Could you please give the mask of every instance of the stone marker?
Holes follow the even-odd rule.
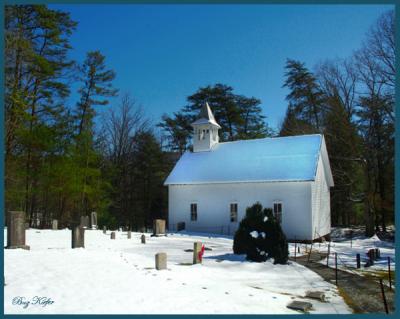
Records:
[[[142,244],[146,244],[146,237],[143,233],[141,236],[141,242]]]
[[[53,221],[52,219],[52,230],[57,230],[58,228],[58,220],[54,219]]]
[[[127,238],[130,239],[131,239],[131,233],[130,229],[127,233]]]
[[[111,232],[110,238],[113,239],[117,238],[116,237],[115,232]]]
[[[375,257],[374,255],[375,259],[375,260],[379,260],[380,258],[380,249],[379,248],[375,248]]]
[[[90,228],[95,229],[97,229],[97,213],[95,212],[91,212],[90,219]]]
[[[294,301],[287,305],[287,308],[304,312],[308,312],[312,307],[312,304],[308,302],[296,301]]]
[[[157,270],[162,270],[167,269],[167,254],[165,253],[157,253],[155,256],[155,266]]]
[[[103,226],[103,234],[106,234],[107,228],[106,226]]]
[[[325,293],[320,291],[307,291],[305,296],[308,298],[319,300],[323,302],[325,301]]]
[[[90,227],[89,224],[90,224],[89,220],[89,216],[81,216],[80,222],[81,226],[85,228],[89,228]]]
[[[74,224],[70,227],[72,227],[72,242],[71,244],[72,248],[84,248],[84,239],[85,229],[82,225]]]
[[[11,211],[8,213],[9,217],[7,229],[7,247],[5,248],[12,249],[20,248],[28,250],[31,248],[25,242],[26,239],[25,234],[26,229],[25,224],[25,213],[22,211]]]
[[[200,252],[202,247],[202,243],[200,242],[196,242],[194,243],[193,256],[193,264],[196,264],[201,263],[201,259],[199,255]]]
[[[180,231],[185,230],[185,222],[178,222],[177,225],[177,231]]]
[[[165,235],[165,220],[161,219],[155,219],[153,222],[153,236],[161,236]]]

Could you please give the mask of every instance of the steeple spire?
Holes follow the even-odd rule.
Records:
[[[206,151],[210,151],[215,144],[219,143],[218,131],[221,127],[216,121],[210,107],[207,101],[202,107],[200,111],[199,115],[196,121],[192,123],[194,129],[193,144],[193,152]]]

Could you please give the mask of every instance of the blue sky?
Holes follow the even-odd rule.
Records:
[[[82,62],[87,51],[98,49],[106,56],[106,64],[117,72],[115,86],[123,93],[130,93],[144,109],[147,116],[156,124],[163,113],[171,114],[185,105],[187,96],[192,94],[200,87],[217,83],[222,83],[232,86],[236,93],[261,98],[263,111],[269,125],[276,128],[283,119],[287,105],[285,98],[287,91],[282,85],[284,81],[284,67],[287,57],[303,61],[311,70],[315,64],[329,58],[344,58],[360,47],[366,33],[381,13],[393,7],[388,5],[205,5],[53,5],[49,7],[70,11],[73,19],[79,23],[70,41],[73,47],[72,58]],[[70,103],[75,103],[77,96],[72,94]],[[114,101],[108,106],[98,108],[109,108],[118,101]]]

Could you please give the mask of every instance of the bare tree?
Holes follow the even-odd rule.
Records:
[[[137,133],[148,129],[149,125],[149,120],[144,117],[144,114],[142,109],[129,94],[124,94],[121,99],[120,103],[116,109],[111,109],[105,116],[103,122],[103,133],[107,154],[114,164],[119,164],[122,159],[132,152],[134,146],[133,139]]]

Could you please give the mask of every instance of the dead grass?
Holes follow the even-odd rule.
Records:
[[[348,306],[352,309],[353,313],[357,314],[358,313],[363,313],[350,297],[348,295],[345,291],[345,290],[339,287],[337,287],[339,294],[343,299]]]

